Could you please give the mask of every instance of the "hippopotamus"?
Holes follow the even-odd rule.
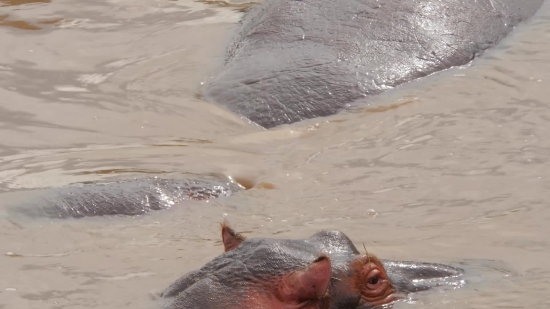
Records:
[[[225,65],[219,74],[206,83],[203,97],[265,128],[292,123],[311,118],[333,115],[352,105],[357,105],[361,98],[370,97],[402,84],[445,69],[466,64],[500,41],[517,25],[534,15],[544,0],[384,0],[265,0],[246,13],[236,35],[227,50]]]
[[[241,190],[241,186],[233,181],[219,177],[204,178],[206,179],[172,179],[148,178],[107,182],[97,182],[82,184],[76,184],[63,187],[38,190],[32,194],[28,191],[24,192],[25,197],[21,203],[16,203],[9,208],[11,212],[34,217],[63,218],[77,218],[99,216],[125,215],[132,216],[144,214],[154,210],[168,209],[177,203],[187,200],[204,200],[227,196]]]
[[[197,270],[191,272],[176,281],[161,293],[167,301],[165,309],[259,309],[365,309],[386,305],[405,298],[410,293],[426,290],[437,285],[451,285],[456,288],[463,284],[463,270],[448,265],[403,261],[383,260],[368,252],[361,253],[344,233],[337,231],[321,231],[306,239],[297,239],[245,238],[234,230],[226,222],[222,226],[222,239],[225,252]]]

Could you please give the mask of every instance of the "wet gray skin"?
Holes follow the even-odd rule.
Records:
[[[187,200],[204,200],[231,195],[240,189],[238,184],[223,179],[193,180],[147,178],[124,181],[80,184],[42,190],[37,190],[32,194],[28,191],[19,193],[25,195],[23,202],[12,205],[8,211],[32,217],[65,218],[75,218],[112,215],[124,215],[131,216],[144,214],[156,210],[167,209],[180,202]]]
[[[187,274],[168,287],[163,293],[163,297],[169,299],[164,309],[219,308],[233,309],[310,308],[335,309],[372,308],[389,304],[406,297],[410,293],[426,290],[434,286],[445,285],[459,286],[462,282],[462,270],[447,265],[412,262],[403,262],[387,260],[379,260],[373,255],[360,253],[344,233],[337,231],[322,231],[306,239],[298,240],[259,238],[246,239],[224,224],[222,228],[222,236],[226,252],[215,258],[200,269]],[[293,278],[297,272],[304,278],[288,284],[289,278]],[[330,263],[330,270],[326,274],[321,263]],[[295,293],[287,293],[290,286]],[[313,293],[311,289],[320,289]]]
[[[266,0],[247,13],[242,21],[242,25],[227,52],[226,64],[222,72],[206,85],[204,97],[266,128],[287,124],[310,118],[335,114],[358,99],[383,92],[406,82],[452,67],[466,64],[507,35],[515,25],[533,16],[544,0],[388,0],[340,0],[330,1],[308,0]]]

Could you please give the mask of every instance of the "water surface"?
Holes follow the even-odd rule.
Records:
[[[200,98],[201,85],[218,71],[224,59],[224,51],[247,3],[175,1],[5,1],[0,1],[0,251],[0,308],[156,308],[155,294],[184,273],[198,267],[222,251],[218,224],[226,218],[244,235],[285,238],[306,237],[321,229],[341,229],[359,245],[383,258],[444,262],[461,265],[468,270],[467,287],[454,291],[442,290],[416,296],[396,308],[549,308],[550,283],[549,197],[550,111],[550,4],[546,4],[534,19],[472,64],[437,74],[360,103],[356,110],[331,117],[311,120],[266,131]],[[136,218],[102,218],[56,221],[10,217],[1,210],[36,193],[29,190],[90,181],[158,176],[174,178],[212,173],[230,176],[252,188],[232,197],[204,202],[187,202],[167,211]]]

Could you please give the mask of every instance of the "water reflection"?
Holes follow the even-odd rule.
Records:
[[[59,25],[63,19],[57,19],[45,20],[32,23],[22,20],[15,20],[11,19],[9,15],[0,15],[0,26],[14,28],[22,30],[39,30],[43,29],[44,25]]]
[[[5,6],[15,6],[28,4],[37,3],[49,3],[52,1],[50,0],[0,0],[0,7]]]

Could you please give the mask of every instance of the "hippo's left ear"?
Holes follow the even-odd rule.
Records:
[[[222,239],[224,246],[225,253],[226,252],[231,251],[233,250],[241,244],[245,239],[245,237],[237,233],[229,226],[227,222],[223,222],[225,223],[222,223]]]
[[[281,282],[278,289],[279,297],[286,305],[285,308],[308,309],[323,309],[328,308],[329,302],[328,296],[330,283],[332,274],[332,268],[329,256],[321,256],[312,263],[303,269],[294,271],[286,275]]]

